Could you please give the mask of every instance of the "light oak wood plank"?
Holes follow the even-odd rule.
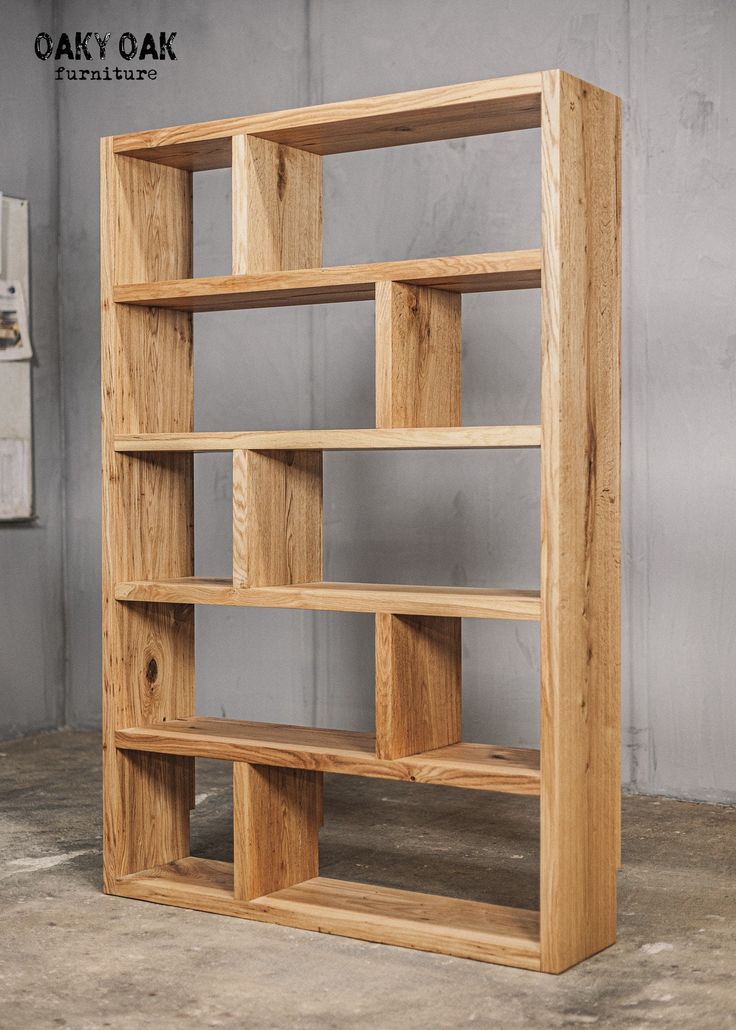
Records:
[[[318,836],[321,822],[322,772],[264,766],[235,762],[233,766],[233,803],[234,897],[239,900],[248,901],[317,876],[319,871]]]
[[[494,253],[307,269],[242,276],[217,276],[194,279],[190,278],[147,280],[136,283],[120,279],[114,290],[114,300],[120,304],[152,306],[188,311],[229,310],[309,304],[374,300],[376,282],[389,280],[459,292],[485,292],[503,290],[539,288],[541,280],[541,253],[538,249],[503,253]]]
[[[312,268],[322,266],[322,158],[314,154],[254,136],[241,135],[233,137],[232,144],[232,275],[266,273],[293,269]]]
[[[620,731],[619,498],[620,176],[620,106],[617,98],[562,72],[543,74],[542,313],[542,596],[541,653],[542,689],[541,730],[541,934],[543,971],[558,972],[614,942],[616,932],[616,870],[618,850]]]
[[[126,749],[320,771],[533,796],[539,795],[539,752],[532,749],[507,748],[475,743],[459,743],[394,760],[377,758],[374,735],[359,732],[198,717],[185,720],[173,720],[153,726],[129,727],[116,732],[116,747]]]
[[[114,891],[121,896],[351,937],[534,970],[539,970],[539,918],[537,912],[320,877],[248,902],[236,899],[233,894],[233,870],[228,863],[196,858],[189,858],[118,880]]]
[[[388,281],[376,283],[375,309],[376,325],[376,426],[381,428],[460,426],[462,392],[461,385],[462,355],[461,312],[460,294],[440,289]]]
[[[538,620],[542,611],[538,592],[523,590],[498,590],[482,588],[429,587],[377,584],[327,582],[265,587],[246,590],[234,589],[231,580],[196,577],[146,580],[118,583],[114,596],[121,601],[152,601],[171,604],[218,604],[236,606],[363,612],[387,611],[395,614]]]
[[[322,451],[271,451],[235,450],[233,454],[233,586],[241,589],[319,581],[322,577],[323,520],[322,515]]]
[[[191,274],[191,174],[172,168],[115,156],[111,137],[101,145],[102,532],[103,552],[103,706],[104,886],[108,891],[120,875],[188,855],[189,810],[194,790],[192,759],[117,753],[113,742],[116,728],[190,715],[194,710],[192,609],[150,605],[122,606],[114,599],[114,584],[122,579],[156,577],[165,571],[185,576],[193,572],[192,456],[172,453],[151,461],[115,452],[114,439],[118,434],[157,432],[188,433],[193,427],[191,317],[178,312],[116,306],[112,301],[113,283]]]
[[[273,113],[192,124],[120,135],[114,138],[114,152],[197,171],[230,166],[232,138],[244,134],[255,134],[274,141],[321,155],[536,127],[540,125],[541,73],[526,74],[328,104]]]
[[[409,429],[301,430],[197,433],[185,434],[139,434],[116,437],[115,450],[124,453],[181,451],[186,452],[207,452],[243,450],[364,450],[478,448],[539,448],[541,440],[541,427],[532,425],[515,426],[481,426]]]
[[[381,758],[394,759],[457,743],[461,736],[461,620],[457,618],[441,618],[422,616],[401,616],[378,612],[375,618],[375,702],[376,754]]]

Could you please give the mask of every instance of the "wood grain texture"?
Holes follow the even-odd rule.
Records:
[[[539,971],[539,917],[538,912],[318,877],[247,903],[233,897],[233,867],[228,863],[191,857],[118,880],[114,890],[118,895],[141,900],[279,924]]]
[[[191,318],[179,312],[115,306],[112,299],[113,283],[191,274],[191,175],[178,170],[114,155],[110,137],[101,146],[101,256],[103,593],[104,883],[108,891],[119,876],[188,854],[188,809],[193,796],[193,761],[189,758],[119,755],[114,746],[114,732],[120,727],[188,716],[193,713],[193,609],[185,606],[121,605],[114,599],[114,585],[122,579],[170,574],[189,576],[193,572],[192,461],[190,454],[158,455],[155,460],[117,453],[114,448],[115,435],[142,432],[189,432],[193,429]]]
[[[540,597],[537,592],[524,590],[501,590],[481,588],[431,587],[380,584],[322,582],[255,588],[247,590],[234,588],[231,580],[197,577],[184,577],[177,579],[142,580],[118,583],[114,596],[121,601],[149,601],[171,604],[218,604],[236,606],[286,608],[333,611],[374,612],[382,611],[403,615],[431,615],[465,617],[539,620],[541,610]]]
[[[233,805],[234,899],[249,901],[319,875],[318,835],[321,822],[322,772],[252,765],[236,761],[233,766]]]
[[[246,450],[359,450],[504,448],[540,447],[541,427],[532,425],[514,426],[475,426],[422,429],[348,429],[229,432],[178,434],[138,434],[116,437],[115,449],[122,453],[182,451],[187,452],[208,452]]]
[[[620,284],[619,99],[564,73],[543,74],[542,313],[542,527],[541,914],[542,969],[558,972],[614,942],[616,931],[615,879],[620,804],[619,653],[619,389]]]
[[[539,288],[541,280],[541,252],[537,250],[506,252],[339,266],[241,276],[218,276],[199,278],[140,280],[136,283],[121,279],[114,289],[114,300],[121,304],[152,306],[188,311],[229,310],[281,306],[373,300],[377,281],[390,280],[460,292],[484,292],[519,289]]]
[[[320,267],[322,263],[322,159],[315,154],[254,136],[240,135],[232,139],[232,275],[265,273],[295,269]]]
[[[375,619],[375,716],[377,757],[389,759],[399,758],[457,743],[461,737],[461,619],[377,613]]]
[[[269,451],[235,450],[233,454],[233,585],[238,589],[319,581],[322,576],[323,519],[322,512],[322,451]]]
[[[541,73],[520,75],[328,104],[273,113],[178,126],[117,136],[114,140],[115,152],[196,171],[229,166],[231,162],[231,140],[243,134],[255,134],[270,140],[322,155],[535,127],[540,125]]]
[[[130,727],[117,731],[116,744],[119,748],[275,766],[451,786],[532,796],[539,795],[539,752],[532,749],[507,748],[475,743],[458,743],[395,760],[377,758],[374,735],[352,731],[281,725],[202,717],[172,720],[153,726]]]
[[[449,291],[397,282],[383,281],[376,284],[375,312],[376,320],[376,427],[383,428],[457,426],[461,424],[462,370],[461,295]]]

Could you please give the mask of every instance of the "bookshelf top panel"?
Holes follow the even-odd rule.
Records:
[[[279,112],[209,121],[115,136],[113,142],[114,153],[195,171],[231,166],[231,140],[234,135],[251,134],[321,155],[349,152],[539,127],[541,122],[542,72],[526,74],[287,110]]]

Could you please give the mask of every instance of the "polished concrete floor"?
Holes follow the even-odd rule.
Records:
[[[66,732],[0,745],[0,1029],[5,1030],[126,1028],[374,1028],[378,1030],[483,1027],[684,1028],[688,1030],[736,1029],[736,809],[645,798],[624,799],[624,867],[620,877],[619,943],[559,978],[318,934],[107,897],[100,893],[100,776],[98,735]],[[324,874],[528,907],[536,905],[538,810],[534,801],[445,788],[333,777],[327,781],[326,823],[320,843]],[[193,853],[225,858],[231,853],[229,765],[203,762],[198,769],[198,802],[193,821]]]

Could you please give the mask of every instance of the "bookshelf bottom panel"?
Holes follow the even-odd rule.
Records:
[[[283,925],[538,971],[540,967],[539,918],[538,912],[383,887],[318,877],[248,902],[234,899],[232,863],[189,857],[167,865],[120,878],[113,887],[113,894],[135,899]]]

